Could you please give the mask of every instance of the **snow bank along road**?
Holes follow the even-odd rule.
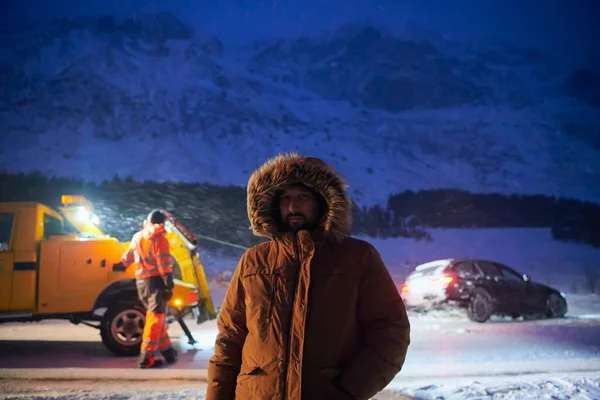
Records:
[[[467,392],[478,398],[477,391],[485,391],[499,381],[504,383],[519,380],[507,389],[503,386],[492,398],[499,398],[498,393],[506,394],[516,390],[520,393],[516,398],[524,398],[525,393],[533,393],[531,387],[550,386],[559,393],[571,392],[581,395],[587,391],[591,394],[581,397],[558,397],[563,398],[600,398],[600,311],[595,303],[587,308],[582,297],[579,304],[565,319],[512,321],[497,319],[484,324],[471,323],[462,313],[436,312],[425,315],[411,313],[412,340],[404,369],[388,387],[419,396],[406,398],[428,398],[439,395],[452,398],[449,394],[440,392],[442,387],[452,387],[454,392],[472,398]],[[171,387],[178,387],[180,397],[159,397],[164,398],[185,398],[192,395],[185,390],[202,390],[208,360],[211,355],[217,326],[213,320],[196,326],[193,321],[188,321],[198,344],[191,347],[177,324],[171,325],[170,331],[181,351],[181,357],[177,364],[163,370],[143,371],[135,369],[135,358],[114,357],[100,344],[98,332],[86,326],[75,326],[63,321],[45,321],[38,323],[0,325],[0,393],[10,393],[10,398],[35,398],[34,392],[45,385],[53,390],[60,386],[60,381],[80,380],[82,390],[100,386],[85,381],[117,382],[126,380],[128,389],[136,381],[153,380],[157,390],[162,387],[168,394]],[[70,397],[85,398],[87,392],[81,392]],[[531,389],[523,389],[525,382]],[[560,379],[559,384],[551,379]]]

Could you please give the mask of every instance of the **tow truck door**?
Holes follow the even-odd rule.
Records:
[[[11,244],[12,235],[15,216],[14,212],[2,212],[0,215],[0,312],[8,312],[10,308],[12,289],[14,262],[14,255],[12,251]]]
[[[98,295],[108,285],[112,271],[112,266],[116,261],[108,256],[108,246],[112,243],[107,240],[90,240],[88,241],[68,241],[61,244],[59,258],[58,285],[61,289],[61,294],[56,296],[57,313],[66,310],[86,311],[91,309]],[[73,306],[75,301],[78,306]]]

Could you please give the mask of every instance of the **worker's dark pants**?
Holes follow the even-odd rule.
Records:
[[[136,282],[139,298],[146,308],[146,319],[143,334],[143,339],[141,347],[142,356],[149,355],[154,355],[157,351],[164,352],[171,348],[171,342],[167,330],[168,327],[166,321],[165,316],[167,304],[165,300],[165,290],[162,281],[158,282],[159,277],[152,277],[148,279],[138,279]]]

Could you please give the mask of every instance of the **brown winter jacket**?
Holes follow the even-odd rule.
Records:
[[[348,236],[350,230],[351,204],[343,179],[322,161],[293,154],[271,159],[251,176],[248,186],[248,214],[254,233],[273,239],[247,250],[236,269],[221,308],[218,320],[219,332],[208,368],[207,400],[250,399],[320,400],[367,399],[384,388],[402,368],[409,343],[409,321],[399,293],[376,249],[368,243]],[[280,233],[275,214],[280,212],[273,199],[284,185],[301,182],[326,198],[327,208],[320,227],[312,232],[307,231]]]

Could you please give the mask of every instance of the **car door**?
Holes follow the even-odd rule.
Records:
[[[498,268],[496,263],[485,261],[477,261],[476,264],[478,268],[482,271],[483,279],[482,285],[490,294],[494,298],[496,305],[496,310],[500,312],[511,312],[518,307],[518,300],[515,299],[514,287],[503,276]]]
[[[504,265],[496,263],[495,265],[500,272],[505,282],[507,293],[511,293],[513,297],[512,305],[514,313],[524,311],[527,307],[526,297],[527,283],[523,279],[522,275]]]
[[[521,307],[523,310],[523,312],[533,313],[537,312],[544,311],[546,306],[547,291],[543,286],[536,283],[529,278],[526,282],[521,275],[522,284],[523,288],[521,299]]]

